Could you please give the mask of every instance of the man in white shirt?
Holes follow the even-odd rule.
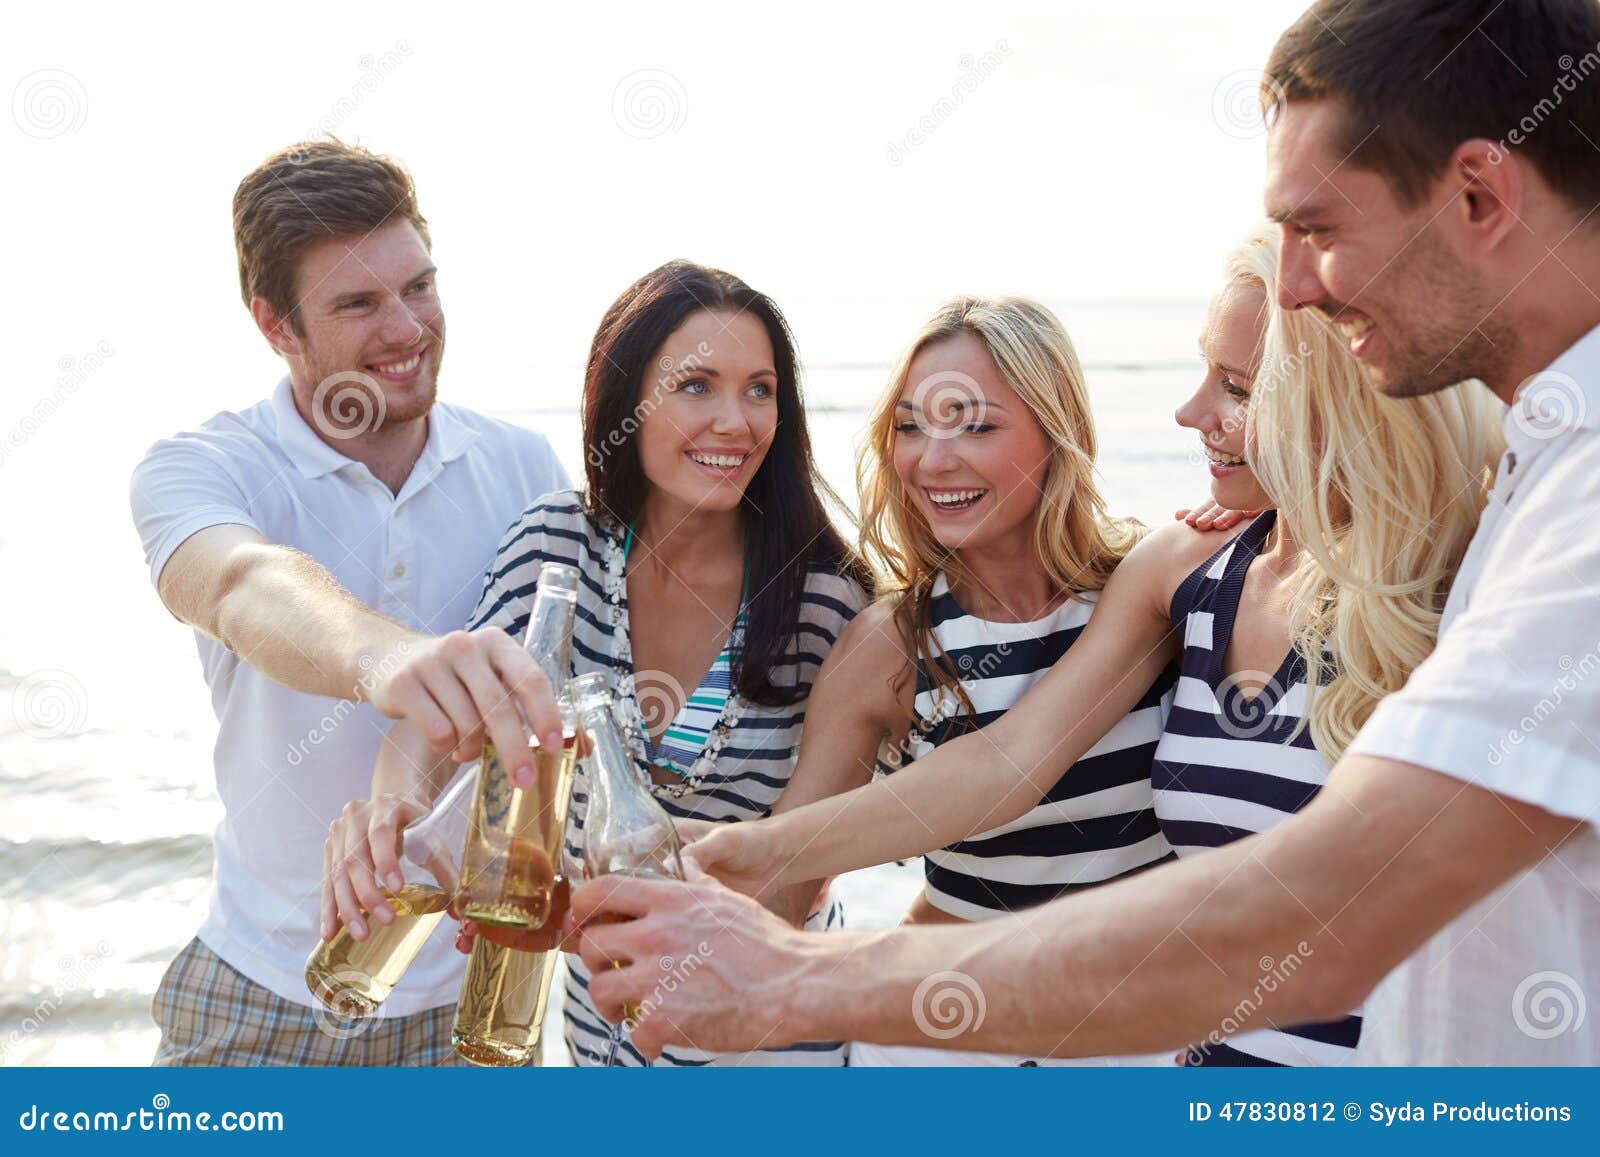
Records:
[[[132,508],[159,595],[174,615],[192,626],[220,725],[214,759],[224,818],[216,831],[212,899],[204,925],[164,975],[153,1006],[162,1035],[155,1064],[449,1064],[450,1024],[463,961],[442,933],[429,942],[377,1017],[351,1028],[318,1011],[304,981],[304,961],[318,940],[324,838],[348,800],[366,799],[388,716],[412,718],[439,748],[470,758],[487,736],[530,761],[522,716],[541,736],[558,727],[542,673],[504,632],[463,633],[502,532],[540,495],[569,485],[543,436],[434,400],[446,329],[426,229],[409,176],[396,162],[335,142],[301,144],[271,157],[241,182],[233,204],[242,294],[258,326],[289,369],[268,400],[155,444],[132,476]]]
[[[797,932],[711,880],[679,885],[612,878],[587,884],[572,897],[597,1005],[609,1015],[645,999],[663,1008],[639,1022],[632,1042],[648,1054],[669,1043],[723,1051],[826,1038],[1068,1056],[1142,1052],[1203,1039],[1243,1004],[1284,1025],[1321,1021],[1363,1004],[1362,1060],[1378,1064],[1600,1064],[1600,765],[1600,128],[1600,5],[1593,0],[1320,1],[1281,38],[1267,67],[1263,98],[1272,113],[1266,202],[1286,232],[1278,288],[1284,306],[1314,308],[1345,334],[1374,387],[1395,398],[1487,385],[1507,406],[1507,450],[1490,503],[1449,596],[1436,651],[1375,713],[1310,807],[1271,831],[1024,914],[974,925],[820,937]],[[958,1032],[928,1032],[925,1011],[942,990],[967,1006]],[[651,961],[693,957],[700,966],[667,993]],[[1293,953],[1298,971],[1262,992],[1262,974]],[[604,909],[639,919],[602,926],[591,922]]]

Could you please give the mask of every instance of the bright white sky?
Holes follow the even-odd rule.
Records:
[[[809,362],[886,360],[937,300],[956,292],[1014,291],[1052,299],[1199,299],[1211,292],[1223,252],[1259,212],[1263,141],[1238,119],[1253,93],[1248,80],[1303,0],[1233,0],[1227,3],[839,4],[835,5],[523,5],[340,4],[196,5],[188,16],[145,5],[24,5],[9,12],[0,60],[14,115],[0,127],[10,266],[4,289],[11,377],[0,419],[8,426],[53,386],[59,360],[111,341],[120,418],[149,434],[257,398],[276,367],[236,298],[228,202],[239,177],[269,152],[328,123],[343,137],[401,157],[414,171],[434,233],[452,334],[446,386],[472,380],[472,401],[495,379],[528,405],[530,384],[580,362],[602,308],[636,275],[674,255],[725,266],[772,294],[790,314]],[[890,151],[988,55],[999,63],[923,141],[891,164]],[[42,89],[65,93],[67,110],[38,111]],[[566,376],[550,394],[549,405],[571,397]]]
[[[1264,141],[1248,121],[1255,72],[1303,0],[902,4],[854,3],[835,5],[526,5],[297,3],[195,6],[30,4],[8,8],[0,71],[12,108],[0,125],[7,268],[0,297],[8,371],[0,411],[0,667],[71,666],[109,642],[137,650],[147,636],[120,634],[126,622],[178,655],[188,643],[154,608],[126,509],[127,473],[153,439],[262,398],[282,371],[239,303],[230,229],[230,197],[240,177],[270,152],[325,127],[409,163],[433,229],[450,332],[442,395],[484,409],[572,407],[591,332],[606,305],[636,276],[671,256],[722,265],[774,296],[792,319],[808,367],[888,362],[939,301],[957,292],[1014,293],[1086,305],[1067,316],[1080,319],[1114,300],[1183,303],[1122,313],[1134,352],[1186,357],[1225,252],[1259,214]],[[1117,426],[1170,439],[1172,399],[1133,393]],[[90,373],[61,385],[102,342],[111,353]],[[917,145],[906,140],[924,117],[937,122]]]

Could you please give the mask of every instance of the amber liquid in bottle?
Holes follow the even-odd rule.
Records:
[[[534,747],[534,784],[525,788],[516,788],[493,745],[485,743],[481,760],[482,787],[474,807],[462,865],[459,915],[475,922],[529,930],[541,928],[551,916],[553,892],[560,878],[564,831],[576,752],[575,737],[568,736],[560,752],[552,753]]]
[[[388,897],[396,919],[386,926],[368,917],[369,935],[365,940],[355,940],[347,927],[341,927],[332,939],[320,942],[307,963],[305,973],[308,988],[328,1009],[346,1018],[368,1015],[385,1000],[445,914],[449,899],[441,889],[410,883]]]

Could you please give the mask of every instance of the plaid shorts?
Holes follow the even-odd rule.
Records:
[[[285,999],[245,977],[195,938],[175,958],[157,987],[151,1015],[162,1032],[154,1066],[451,1066],[465,1064],[454,1052],[450,1037],[455,1011],[454,1004],[403,1017],[348,1021]]]

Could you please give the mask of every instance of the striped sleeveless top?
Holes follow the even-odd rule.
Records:
[[[1015,821],[988,829],[925,856],[925,897],[935,908],[970,921],[991,918],[1134,873],[1173,857],[1152,810],[1150,767],[1170,699],[1173,673],[1167,672],[1145,692],[1137,705],[1059,779],[1035,808]],[[1023,623],[991,622],[968,614],[957,604],[942,574],[933,587],[930,616],[933,636],[954,665],[976,712],[969,716],[951,691],[936,689],[926,654],[919,660],[914,705],[916,716],[902,749],[881,764],[886,774],[957,736],[988,725],[1011,707],[1069,648],[1087,624],[1099,592],[1068,600],[1044,619]]]
[[[1215,848],[1270,828],[1307,805],[1325,781],[1332,765],[1314,746],[1307,726],[1295,734],[1308,707],[1305,661],[1292,646],[1276,671],[1224,674],[1223,663],[1239,608],[1245,575],[1275,522],[1275,512],[1268,510],[1217,551],[1179,586],[1172,600],[1171,617],[1184,645],[1174,704],[1158,747],[1152,772],[1156,814],[1165,836],[1181,858]],[[1248,1011],[1233,1024],[1219,1026],[1218,1038],[1191,1047],[1187,1064],[1207,1066],[1299,1066],[1351,1064],[1361,1028],[1359,1012],[1336,1021],[1286,1028],[1252,1027]],[[1271,992],[1303,964],[1300,955],[1290,952],[1280,961],[1263,961],[1259,992]],[[1270,1023],[1262,1013],[1257,1024]]]
[[[578,491],[558,491],[539,498],[504,534],[467,629],[499,626],[519,640],[527,627],[541,564],[552,561],[577,568],[580,578],[573,637],[573,675],[604,671],[613,676],[617,713],[642,780],[671,816],[728,822],[762,818],[771,812],[795,766],[810,689],[836,637],[866,602],[866,594],[855,581],[818,565],[808,567],[791,649],[772,672],[774,682],[806,693],[793,705],[771,706],[747,702],[731,687],[723,708],[681,784],[656,784],[648,776],[641,721],[659,701],[661,673],[634,669],[624,567],[625,527],[590,516]],[[576,1066],[604,1065],[612,1032],[587,995],[588,972],[579,956],[568,953],[564,1009],[566,1043]],[[664,1051],[656,1066],[843,1066],[846,1052],[841,1042],[810,1042],[740,1054],[712,1054],[677,1046]],[[589,787],[581,763],[576,772],[565,840],[568,861],[580,864]],[[844,913],[837,899],[806,925],[815,930],[843,927]],[[642,1066],[645,1060],[624,1037],[616,1061],[621,1066]]]

